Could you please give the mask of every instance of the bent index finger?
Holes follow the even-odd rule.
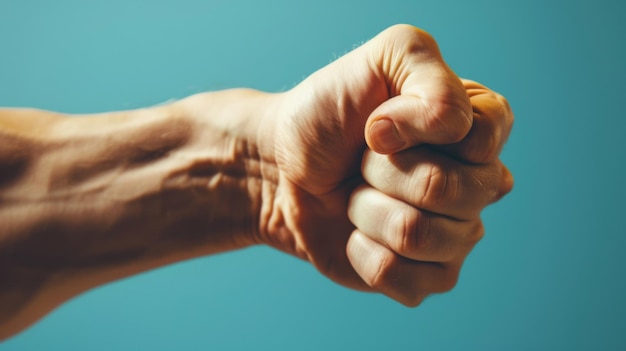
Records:
[[[472,106],[473,114],[473,124],[471,129],[465,138],[459,142],[454,144],[440,146],[441,149],[465,161],[476,164],[486,164],[496,160],[509,136],[514,121],[514,117],[510,107],[506,99],[501,95],[478,83],[468,80],[462,80]]]
[[[472,108],[467,94],[460,80],[443,61],[436,43],[432,37],[425,32],[411,26],[398,26],[389,30],[394,35],[382,35],[383,50],[379,50],[380,57],[377,61],[378,69],[385,78],[391,98],[380,105],[371,113],[365,127],[366,142],[371,149],[382,154],[391,154],[423,143],[436,144],[448,144],[458,142],[464,138],[470,129],[472,122]]]
[[[362,174],[365,181],[374,188],[383,193],[417,208],[459,220],[472,220],[480,216],[482,209],[497,199],[501,188],[506,191],[506,187],[501,184],[504,170],[500,163],[495,162],[487,165],[473,165],[462,162],[425,147],[418,147],[391,155],[382,155],[368,150],[364,154],[362,165]]]

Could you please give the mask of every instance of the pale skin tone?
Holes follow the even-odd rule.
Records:
[[[429,294],[448,291],[455,285],[464,259],[483,234],[480,210],[512,190],[512,177],[498,157],[511,129],[513,116],[505,99],[478,83],[459,79],[445,64],[432,37],[415,27],[401,25],[389,28],[365,44],[317,72],[287,92],[271,94],[241,89],[199,94],[164,106],[79,117],[28,109],[0,109],[0,340],[14,335],[72,297],[107,282],[186,259],[264,243],[309,261],[324,275],[349,288],[382,293],[408,306],[417,306]]]

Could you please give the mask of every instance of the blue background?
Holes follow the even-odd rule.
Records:
[[[353,292],[331,283],[304,262],[263,247],[193,260],[120,281],[91,291],[66,304],[23,333],[0,345],[0,350],[254,350],[259,349],[296,350],[614,350],[626,348],[626,268],[623,255],[626,247],[624,166],[626,31],[623,2],[617,1],[347,1],[128,1],[48,1],[0,0],[0,105],[37,107],[67,112],[93,112],[142,107],[202,91],[244,86],[270,91],[286,90],[317,69],[392,24],[402,22],[418,25],[435,35],[449,64],[459,74],[484,83],[508,98],[516,114],[516,125],[502,156],[516,177],[516,187],[509,197],[484,212],[487,234],[466,262],[460,282],[452,292],[430,298],[418,309],[409,309],[378,295]]]

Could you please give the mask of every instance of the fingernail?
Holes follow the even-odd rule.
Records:
[[[377,152],[386,153],[392,153],[400,149],[405,145],[405,141],[400,136],[393,122],[388,118],[381,118],[373,123],[370,128],[369,135],[372,142]]]

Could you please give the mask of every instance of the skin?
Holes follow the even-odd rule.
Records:
[[[404,24],[389,28],[359,48],[318,71],[288,92],[273,94],[243,89],[199,94],[164,106],[78,117],[27,109],[0,109],[0,339],[14,335],[77,294],[108,282],[186,259],[264,243],[309,261],[323,274],[338,283],[357,290],[379,292],[408,306],[417,306],[429,294],[449,291],[456,283],[463,261],[484,232],[479,212],[512,190],[512,176],[498,157],[512,127],[513,116],[505,99],[478,83],[460,79],[446,66],[433,39],[426,32]]]

